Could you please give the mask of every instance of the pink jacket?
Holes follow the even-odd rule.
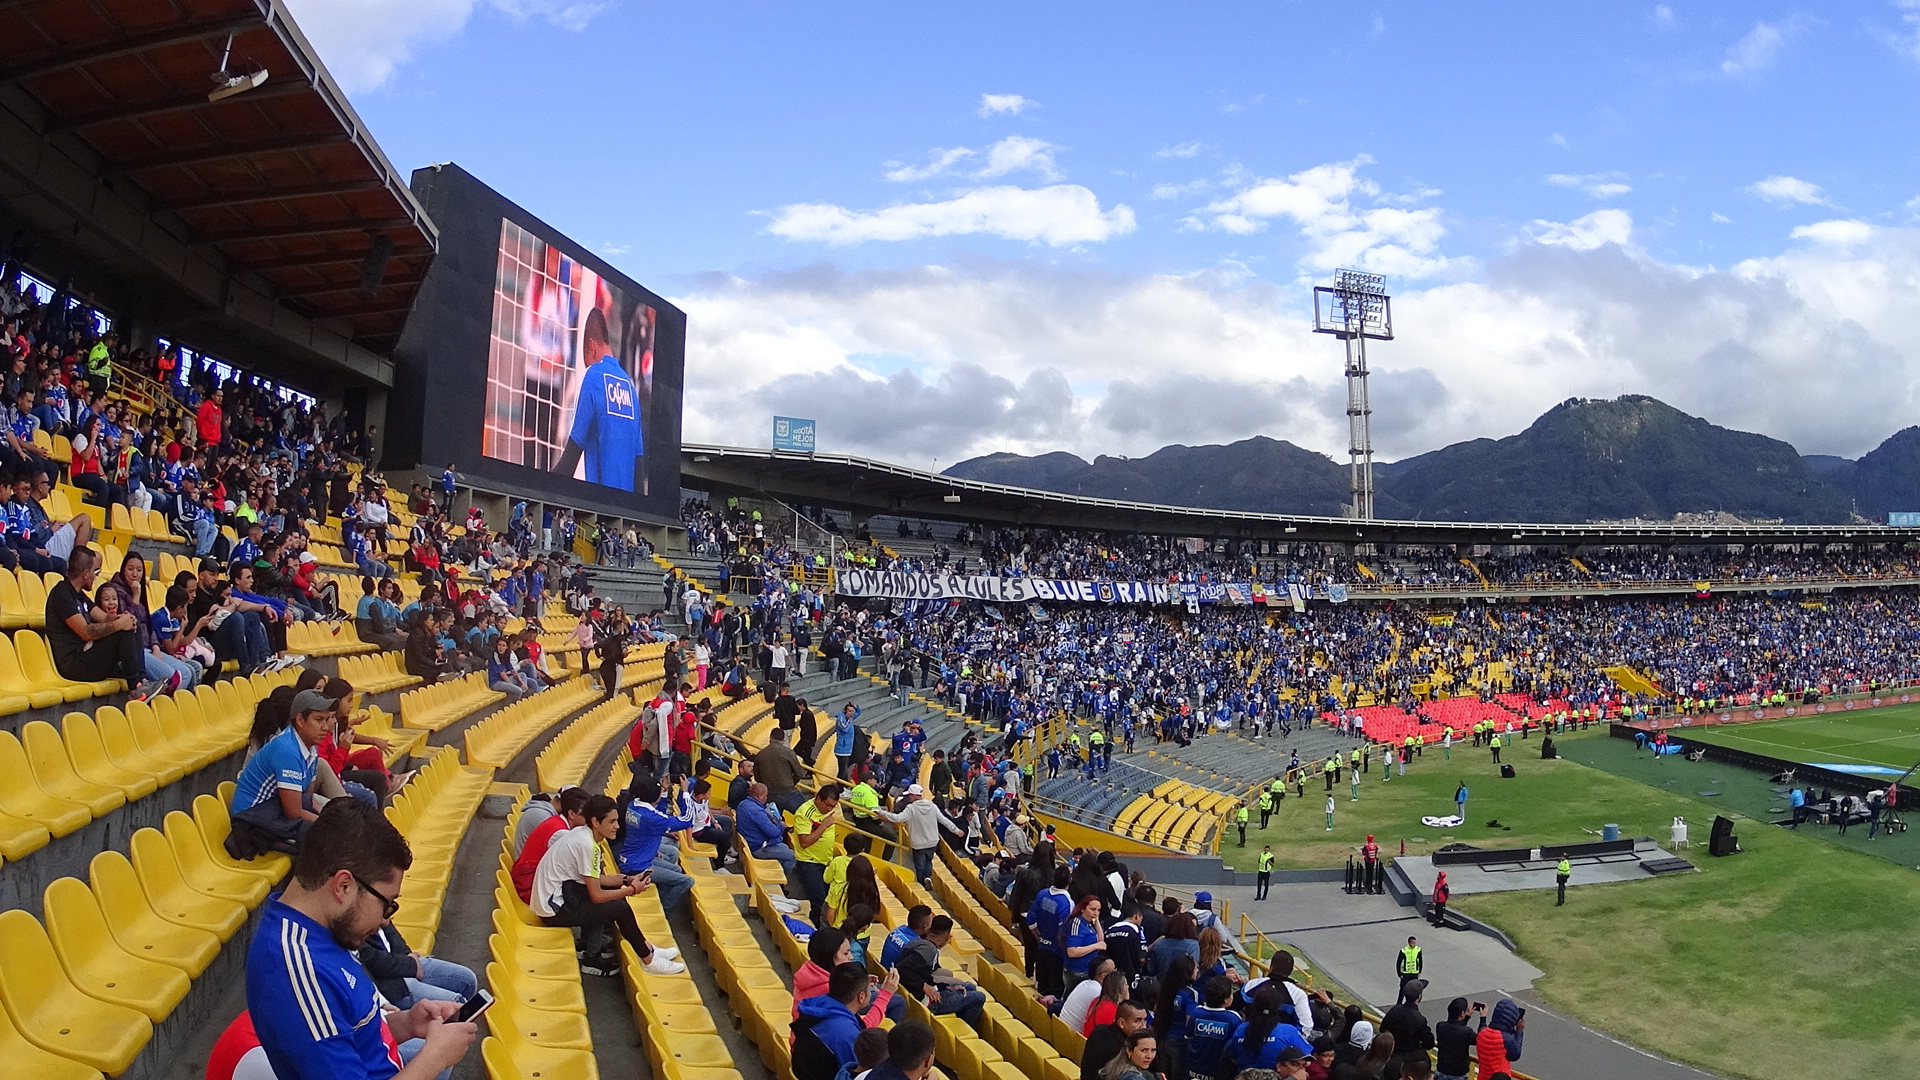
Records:
[[[808,998],[825,995],[828,991],[831,974],[810,959],[806,964],[795,973],[793,1015],[797,1019],[799,1003]],[[886,1007],[892,996],[891,992],[876,990],[872,1003],[861,1018],[867,1027],[877,1026],[884,1020]]]

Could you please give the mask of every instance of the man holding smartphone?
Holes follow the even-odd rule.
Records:
[[[476,1035],[475,1025],[454,1020],[461,1006],[446,1001],[423,1001],[404,1011],[382,1011],[373,981],[353,953],[396,912],[404,875],[413,860],[405,840],[385,818],[358,799],[331,800],[313,824],[297,854],[286,890],[269,899],[247,954],[246,1000],[258,1039],[276,1076],[284,1080],[429,1080],[458,1064]]]
[[[549,926],[583,927],[582,946],[588,958],[581,966],[582,973],[611,978],[621,975],[617,947],[604,941],[604,928],[611,923],[632,947],[649,974],[673,974],[686,970],[677,960],[678,949],[650,947],[626,899],[643,891],[651,885],[651,869],[632,874],[606,873],[601,858],[601,841],[611,841],[619,830],[620,815],[617,803],[606,795],[593,795],[585,803],[585,824],[559,832],[553,839],[535,871],[529,906]]]

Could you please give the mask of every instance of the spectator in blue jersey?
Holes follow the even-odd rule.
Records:
[[[734,804],[736,829],[750,857],[775,861],[780,864],[787,880],[794,880],[797,858],[792,848],[786,841],[785,828],[779,817],[779,811],[769,803],[766,785],[754,780],[748,786],[745,798]]]
[[[457,474],[453,463],[449,463],[439,478],[440,498],[440,511],[443,516],[451,517],[453,503],[457,488]]]
[[[900,954],[915,941],[925,934],[934,916],[930,906],[917,904],[909,909],[906,923],[892,930],[883,943],[880,961],[882,968],[891,969],[896,967]]]
[[[1217,976],[1206,981],[1203,1002],[1194,1002],[1192,986],[1182,987],[1181,994],[1185,997],[1183,1013],[1184,1068],[1190,1075],[1208,1077],[1216,1074],[1224,1051],[1241,1023],[1241,1016],[1229,1008],[1233,990],[1232,984],[1224,977]]]
[[[314,823],[294,862],[292,875],[285,891],[269,899],[247,953],[245,984],[248,1010],[262,1048],[278,1080],[427,1080],[448,1071],[463,1058],[476,1035],[475,1024],[452,1022],[460,1006],[451,1001],[421,1001],[404,1011],[384,1009],[373,979],[354,954],[398,909],[404,874],[413,861],[405,839],[380,813],[353,798],[331,802]]]
[[[677,846],[662,843],[669,834],[693,829],[692,816],[672,816],[662,809],[663,797],[659,781],[650,773],[639,773],[634,777],[623,816],[624,836],[618,855],[620,870],[627,875],[651,870],[653,886],[659,890],[661,906],[670,914],[680,910],[690,895],[694,880],[680,866]]]
[[[1055,867],[1051,886],[1036,897],[1025,916],[1026,925],[1033,934],[1040,948],[1036,956],[1036,984],[1041,996],[1059,998],[1065,995],[1064,968],[1066,956],[1063,934],[1064,927],[1075,906],[1067,889],[1071,874],[1070,869],[1064,865]]]
[[[292,720],[249,759],[237,779],[231,809],[236,832],[244,832],[253,843],[248,854],[263,850],[296,850],[318,816],[313,805],[313,790],[317,775],[317,746],[335,723],[335,700],[312,688],[293,696],[289,711]]]
[[[1238,1025],[1224,1052],[1225,1056],[1233,1061],[1236,1069],[1271,1069],[1279,1059],[1284,1049],[1291,1047],[1304,1056],[1311,1056],[1315,1050],[1298,1027],[1285,1021],[1281,1015],[1281,1006],[1284,999],[1282,988],[1273,982],[1264,983],[1254,992],[1246,1021]]]
[[[571,477],[584,457],[586,481],[626,491],[636,491],[636,480],[644,476],[644,444],[638,388],[622,362],[611,353],[605,315],[598,307],[587,313],[583,335],[583,355],[597,358],[583,373],[575,402],[573,425],[555,473]]]
[[[848,701],[836,718],[834,751],[837,762],[837,778],[843,781],[849,781],[857,731],[857,721],[863,709]]]

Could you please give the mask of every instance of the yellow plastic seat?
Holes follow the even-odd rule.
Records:
[[[127,793],[119,788],[94,783],[76,774],[63,746],[58,731],[43,721],[31,721],[21,728],[22,744],[35,780],[49,795],[86,805],[93,817],[101,817],[127,803]]]
[[[163,767],[159,775],[163,786],[175,782],[191,770],[191,762],[169,745],[151,708],[146,702],[129,702],[121,712],[136,745],[143,754]],[[97,711],[105,712],[110,706]]]
[[[511,1043],[499,1037],[489,1035],[481,1044],[483,1062],[490,1080],[599,1080],[597,1065],[591,1052],[567,1049],[550,1049],[530,1043]]]
[[[20,630],[15,633],[14,644],[29,687],[58,689],[66,702],[79,702],[91,697],[119,692],[125,689],[124,683],[118,679],[83,682],[67,680],[57,672],[47,645],[38,632],[31,630]]]
[[[94,710],[93,719],[107,753],[112,760],[127,770],[152,776],[159,786],[166,786],[178,780],[182,774],[179,763],[167,764],[147,754],[139,745],[125,714],[116,706],[102,705]]]
[[[202,892],[235,901],[250,910],[264,900],[274,883],[259,873],[223,866],[214,860],[198,827],[189,815],[179,810],[167,813],[163,823],[164,837],[173,851],[182,874],[193,887]]]
[[[156,1023],[165,1019],[191,987],[187,973],[176,967],[137,955],[122,948],[111,933],[93,893],[77,878],[65,877],[50,883],[44,895],[45,931],[68,978],[85,993],[97,999],[141,1012]]]
[[[72,1059],[45,1050],[24,1038],[4,1009],[0,1007],[0,1061],[4,1061],[11,1075],[34,1078],[32,1080],[103,1080],[100,1070]]]
[[[486,1019],[490,1031],[503,1038],[515,1039],[550,1048],[592,1051],[591,1038],[586,1016],[579,1013],[546,1011],[527,1006],[514,999],[501,999],[489,1010]]]
[[[147,702],[130,703],[127,709],[131,712],[136,706],[150,709],[168,745],[170,754],[178,758],[192,772],[218,761],[229,752],[226,739],[217,739],[197,725],[190,727],[174,695],[161,695]],[[190,699],[190,695],[179,695],[184,698]]]
[[[0,572],[0,629],[10,631],[31,626],[30,613],[20,592],[16,575],[12,571]]]
[[[549,1011],[585,1013],[584,991],[578,979],[571,982],[522,977],[504,968],[497,962],[488,962],[486,969],[487,983],[499,998],[513,1000],[526,1007]]]
[[[135,831],[129,842],[132,864],[153,910],[169,922],[214,933],[223,941],[231,937],[247,919],[247,909],[237,902],[200,892],[191,885],[183,874],[171,847],[161,833],[150,828]]]
[[[30,681],[21,664],[13,637],[0,634],[0,686],[8,687],[8,693],[26,697],[31,708],[46,708],[58,706],[66,700],[63,690],[57,686],[42,686]],[[44,611],[45,597],[42,591],[39,608]]]
[[[89,823],[94,817],[87,805],[49,794],[36,781],[24,749],[12,732],[0,731],[0,810],[15,817],[38,823],[47,829],[53,837],[66,836]]]
[[[211,932],[170,922],[158,915],[148,903],[145,891],[126,856],[109,850],[95,855],[89,866],[90,888],[114,939],[128,952],[180,968],[194,978],[219,954],[221,939]]]
[[[249,860],[234,859],[226,850],[225,843],[231,831],[231,818],[226,805],[213,796],[203,794],[195,797],[192,806],[193,820],[213,861],[228,870],[259,875],[274,884],[285,878],[292,865],[291,856],[278,852],[267,852]]]
[[[9,860],[19,860],[47,845],[52,838],[47,826],[0,810],[0,857]]]
[[[124,768],[110,758],[97,728],[91,718],[80,712],[69,712],[62,720],[62,740],[75,772],[92,783],[121,789],[129,801],[145,797],[156,790],[158,782],[154,776]]]
[[[43,1049],[113,1075],[124,1072],[152,1037],[153,1027],[147,1016],[129,1008],[95,999],[76,988],[66,976],[43,927],[27,913],[16,909],[0,912],[0,1001],[26,1040]]]

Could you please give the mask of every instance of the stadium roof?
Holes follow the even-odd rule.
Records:
[[[1714,526],[1376,521],[1196,508],[1093,498],[950,477],[856,456],[689,444],[682,449],[683,485],[697,489],[769,494],[789,501],[869,513],[990,524],[1010,524],[1182,536],[1322,542],[1487,545],[1527,544],[1554,545],[1671,544],[1881,543],[1920,540],[1920,529],[1865,525],[1762,525]]]
[[[435,246],[435,229],[278,0],[0,0],[0,202],[35,230],[128,277],[158,280],[203,308],[202,323],[239,320],[257,342],[295,347],[343,366],[369,382],[391,383],[389,354]],[[229,73],[265,71],[264,82],[217,101],[208,100],[230,35]],[[376,288],[363,289],[363,272],[385,271]],[[392,244],[388,260],[374,253]]]

